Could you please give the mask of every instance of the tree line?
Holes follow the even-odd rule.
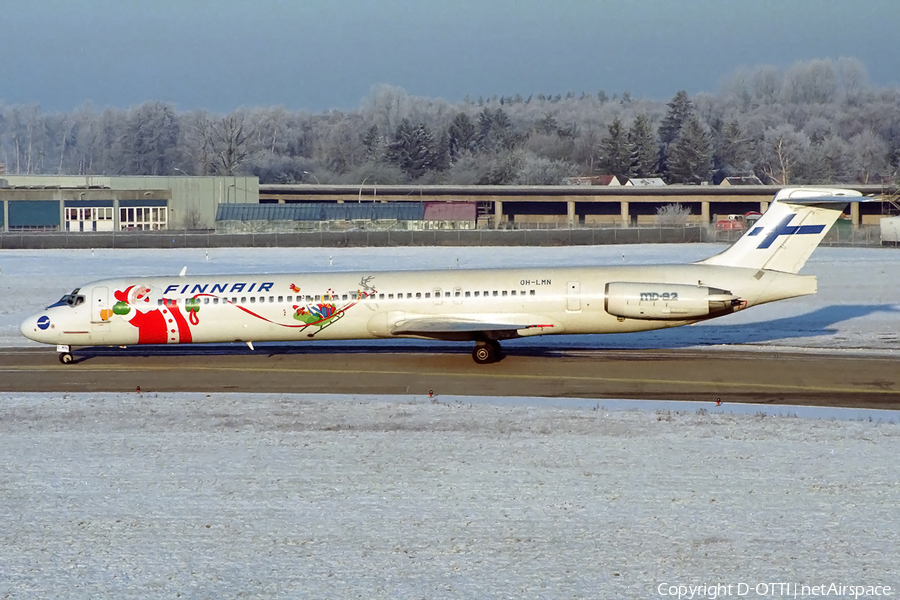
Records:
[[[865,66],[854,58],[800,61],[785,69],[765,65],[736,71],[726,78],[715,93],[689,94],[682,89],[667,102],[608,92],[469,97],[460,102],[412,96],[396,86],[377,85],[355,110],[314,113],[275,107],[240,108],[224,116],[201,110],[179,112],[173,104],[153,100],[127,109],[84,105],[68,113],[43,113],[38,105],[0,105],[0,159],[9,174],[148,175],[257,175],[262,183],[556,185],[568,177],[610,174],[632,177],[661,177],[669,183],[717,182],[730,175],[755,175],[773,184],[872,183],[895,179],[900,163],[900,89],[871,87]]]

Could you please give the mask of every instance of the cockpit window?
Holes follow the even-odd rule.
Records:
[[[72,307],[77,306],[81,304],[85,301],[85,297],[79,294],[80,288],[76,288],[72,293],[63,296],[54,306],[65,304]]]

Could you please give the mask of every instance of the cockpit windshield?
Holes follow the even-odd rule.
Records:
[[[83,303],[85,299],[84,296],[79,294],[81,288],[77,288],[69,294],[65,295],[56,303],[52,306],[57,306],[65,304],[72,307],[77,306]]]

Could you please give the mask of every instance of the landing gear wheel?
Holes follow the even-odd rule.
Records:
[[[63,364],[70,364],[74,362],[74,358],[72,354],[68,352],[63,352],[65,353],[60,353],[58,357],[60,362]]]
[[[476,345],[472,353],[474,361],[479,364],[489,364],[495,362],[499,359],[501,349],[499,343],[495,341]]]

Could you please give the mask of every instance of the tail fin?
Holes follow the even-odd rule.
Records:
[[[748,232],[724,252],[699,262],[705,264],[773,270],[791,273],[798,272],[841,214],[849,202],[861,200],[862,193],[854,190],[830,188],[786,188],[779,191],[765,213]]]

